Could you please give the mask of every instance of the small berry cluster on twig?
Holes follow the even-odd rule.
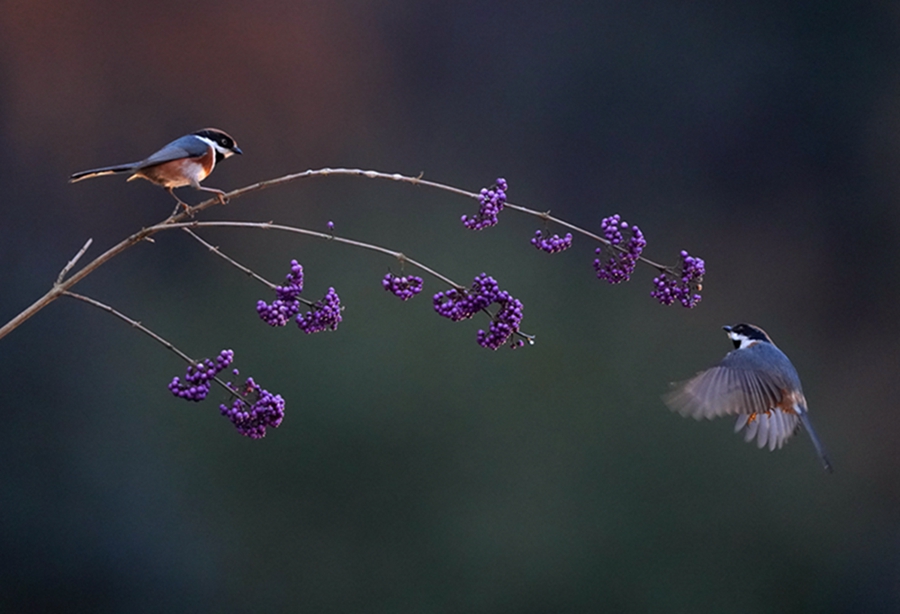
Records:
[[[530,241],[533,246],[538,249],[551,254],[557,253],[565,250],[571,247],[573,239],[572,232],[566,233],[565,237],[560,237],[557,233],[549,237],[544,237],[540,229],[535,232],[535,236]]]
[[[630,279],[643,250],[646,245],[646,241],[638,225],[630,226],[617,214],[610,217],[604,218],[601,223],[601,229],[609,244],[596,248],[595,252],[597,256],[593,263],[597,278],[606,280],[611,284],[617,284]],[[629,240],[624,239],[627,233]]]
[[[506,291],[501,291],[496,280],[484,272],[475,277],[470,289],[455,288],[435,294],[433,298],[434,309],[438,314],[455,322],[470,318],[479,311],[486,310],[492,303],[498,303],[499,310],[492,318],[488,333],[480,329],[477,334],[477,342],[483,347],[495,350],[504,345],[511,335],[519,332],[519,325],[522,319],[523,306],[521,302],[513,297]]]
[[[282,286],[275,286],[277,298],[270,305],[261,299],[257,303],[257,311],[261,319],[271,326],[283,327],[293,317],[300,311],[299,295],[303,289],[303,267],[295,260],[291,260],[291,271],[286,277],[286,283]]]
[[[311,310],[304,314],[297,317],[297,323],[300,329],[306,333],[310,334],[327,330],[335,331],[342,320],[341,312],[342,308],[339,296],[333,287],[330,286],[324,297],[311,305]]]
[[[474,314],[490,305],[499,291],[499,284],[484,272],[474,278],[471,290],[453,288],[449,290],[437,293],[433,297],[434,309],[438,314],[455,322],[471,318]]]
[[[382,280],[382,285],[385,290],[390,292],[399,298],[403,301],[407,301],[422,291],[424,283],[422,278],[414,275],[404,276],[396,276],[388,272]]]
[[[523,306],[521,302],[513,297],[506,291],[499,291],[493,300],[500,306],[497,312],[492,318],[488,332],[477,330],[477,343],[483,347],[494,350],[498,349],[506,343],[513,334],[519,332],[519,326],[523,317]],[[511,347],[515,348],[520,347],[525,343],[519,338]]]
[[[195,364],[189,364],[183,381],[177,375],[168,385],[168,389],[177,397],[196,402],[204,400],[209,393],[212,380],[233,361],[234,353],[231,349],[221,350],[214,362],[207,358],[200,361]]]
[[[508,186],[505,178],[498,178],[494,186],[490,188],[483,188],[478,195],[479,205],[479,209],[478,213],[471,217],[464,215],[460,218],[463,224],[466,228],[473,230],[479,230],[496,225],[498,222],[498,214],[503,209],[506,199]]]
[[[283,420],[285,404],[281,395],[273,394],[259,386],[252,377],[248,377],[244,385],[237,391],[229,381],[227,385],[237,394],[230,404],[220,404],[220,413],[228,418],[242,435],[254,439],[265,437],[267,427],[277,428]]]
[[[299,296],[303,289],[303,269],[297,260],[291,260],[291,271],[286,277],[285,285],[275,287],[277,298],[270,305],[261,299],[257,303],[256,309],[260,318],[271,326],[283,327],[295,315],[297,326],[307,334],[329,330],[336,330],[338,325],[342,321],[340,299],[334,288],[330,287],[323,298],[309,305],[311,309],[307,313],[299,315],[301,300]]]
[[[666,270],[653,280],[655,288],[650,294],[664,305],[670,305],[677,301],[686,307],[692,308],[698,304],[702,297],[699,293],[702,289],[702,279],[705,273],[705,263],[703,259],[690,256],[687,251],[680,251],[681,264],[673,270]]]

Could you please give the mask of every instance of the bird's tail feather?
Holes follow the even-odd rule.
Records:
[[[74,183],[86,179],[94,177],[131,172],[135,171],[136,165],[135,163],[130,164],[105,167],[78,172],[72,175],[69,180],[70,183]]]
[[[812,426],[811,421],[809,420],[807,412],[804,410],[798,413],[803,426],[808,433],[819,456],[825,469],[829,473],[833,473],[833,469],[827,452],[824,446],[821,442]]]

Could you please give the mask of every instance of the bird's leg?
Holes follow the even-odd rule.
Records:
[[[186,203],[181,200],[174,192],[172,187],[166,187],[167,192],[175,199],[178,203],[173,211],[170,215],[170,217],[174,217],[178,213],[181,208],[183,208],[185,212],[190,212],[190,206]]]
[[[228,202],[225,196],[225,192],[219,189],[197,185],[199,186],[196,186],[198,190],[210,192],[216,194],[220,204],[224,205]]]

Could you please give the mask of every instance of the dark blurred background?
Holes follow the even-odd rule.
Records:
[[[282,611],[311,612],[900,612],[900,417],[897,406],[900,323],[900,9],[892,2],[422,2],[170,1],[0,1],[0,320],[6,322],[47,290],[66,261],[92,236],[91,256],[168,214],[173,200],[150,183],[108,178],[68,185],[73,171],[139,159],[180,135],[210,125],[229,131],[246,153],[219,166],[206,184],[227,189],[309,168],[348,166],[417,175],[475,191],[503,175],[510,183],[510,200],[596,230],[602,217],[618,213],[645,231],[648,257],[674,263],[681,248],[707,260],[704,300],[695,310],[657,305],[648,295],[654,271],[640,267],[630,283],[612,287],[592,277],[593,245],[578,239],[570,251],[550,257],[527,244],[539,222],[507,210],[497,227],[473,234],[458,223],[477,203],[424,188],[343,177],[310,180],[251,195],[202,213],[202,219],[268,220],[321,230],[333,219],[337,233],[403,251],[461,282],[485,270],[525,304],[524,329],[538,336],[534,348],[491,352],[475,345],[485,318],[454,324],[433,314],[429,295],[444,288],[428,279],[424,295],[404,304],[380,289],[380,278],[398,262],[337,244],[259,231],[209,230],[203,236],[272,281],[282,280],[293,257],[304,263],[309,299],[336,286],[346,307],[339,331],[306,336],[295,328],[271,329],[256,318],[255,300],[273,295],[179,233],[163,233],[108,263],[75,288],[132,315],[198,359],[233,347],[238,368],[287,400],[287,418],[261,442],[242,438],[218,413],[219,391],[199,406],[173,398],[165,386],[185,365],[173,355],[106,313],[64,298],[0,341],[4,385],[0,391],[0,612]],[[660,400],[668,385],[710,365],[731,347],[720,326],[741,321],[761,324],[791,357],[802,376],[818,432],[831,450],[837,473],[824,475],[805,434],[774,454],[743,443],[728,420],[698,423],[670,414]]]

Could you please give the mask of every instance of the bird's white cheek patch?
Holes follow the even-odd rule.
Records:
[[[744,335],[732,332],[727,332],[728,336],[731,340],[740,343],[738,349],[745,349],[750,346],[757,342],[757,341],[749,338]]]

